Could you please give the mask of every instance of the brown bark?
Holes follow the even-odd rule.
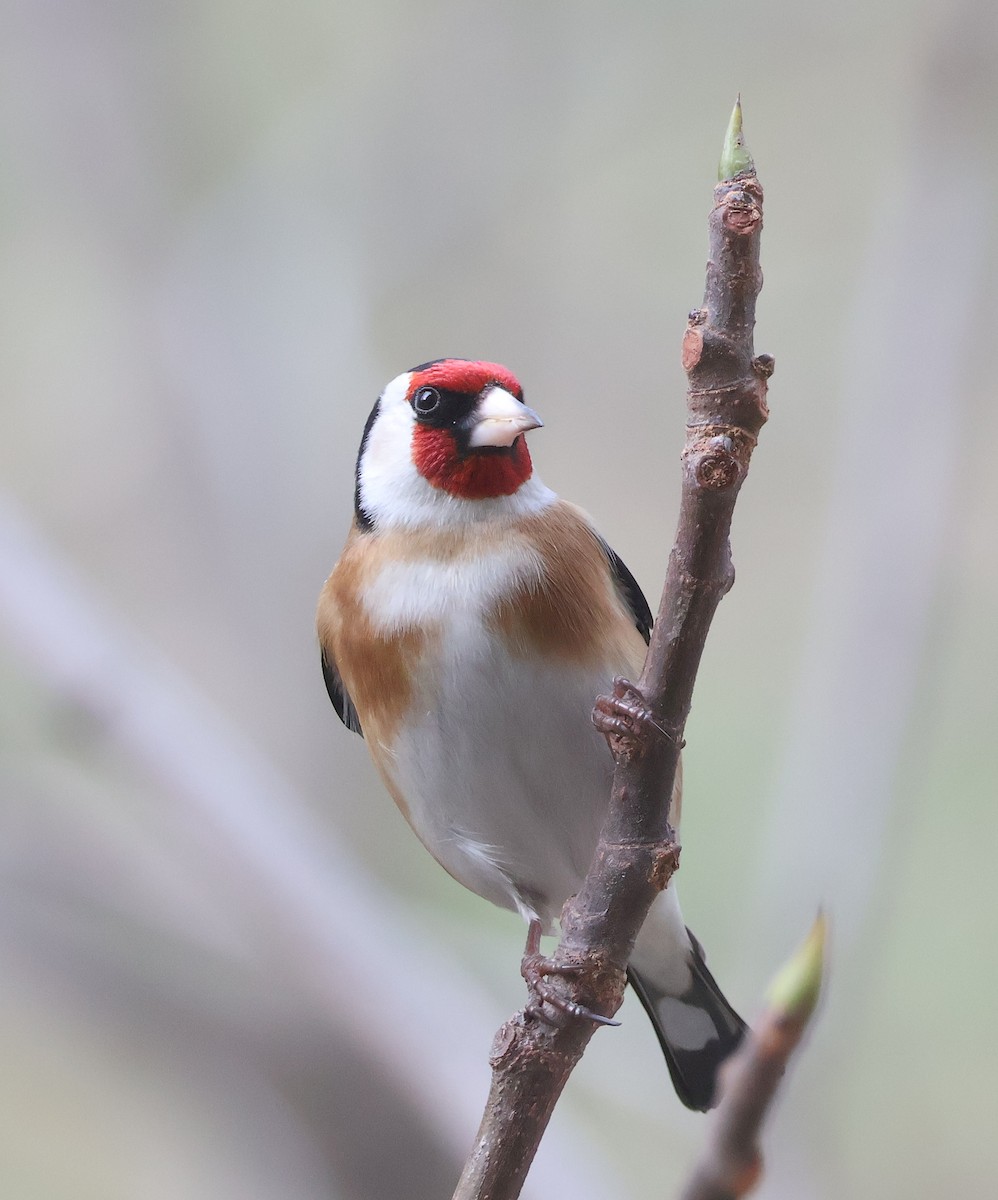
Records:
[[[762,1174],[762,1159],[758,1141],[762,1125],[791,1055],[803,1033],[807,1018],[795,1018],[771,1010],[764,1015],[729,1062],[724,1066],[721,1103],[713,1117],[710,1132],[703,1153],[681,1195],[681,1200],[740,1200],[754,1188]]]
[[[572,1003],[611,1016],[622,1002],[626,966],[638,932],[658,891],[665,887],[678,865],[679,847],[669,821],[670,798],[700,657],[715,608],[734,580],[728,541],[732,512],[760,429],[767,416],[765,395],[773,359],[753,356],[754,305],[762,282],[759,259],[763,191],[752,172],[717,184],[709,225],[710,254],[703,307],[691,313],[683,344],[683,364],[688,376],[688,419],[678,528],[644,671],[635,687],[618,680],[613,696],[598,700],[593,721],[606,732],[616,763],[609,814],[582,890],[566,904],[554,965],[582,971],[550,979],[550,985]],[[491,1051],[492,1085],[477,1138],[453,1200],[515,1200],[556,1102],[596,1027],[589,1019],[559,1015],[555,1025],[521,1012],[500,1028]]]

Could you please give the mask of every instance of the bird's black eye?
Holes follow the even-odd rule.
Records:
[[[442,401],[439,391],[433,387],[425,386],[418,389],[413,397],[413,407],[418,416],[427,416],[436,411]]]

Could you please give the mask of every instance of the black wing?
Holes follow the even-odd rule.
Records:
[[[606,542],[600,539],[602,548],[606,556],[619,592],[630,610],[636,627],[646,643],[649,643],[653,620],[653,615],[646,599],[639,585],[627,567],[620,558]]]
[[[335,664],[322,648],[321,655],[322,672],[327,691],[335,711],[347,728],[363,737],[363,732],[357,712],[345,688]]]

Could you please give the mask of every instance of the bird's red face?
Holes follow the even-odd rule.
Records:
[[[513,495],[532,474],[532,464],[523,433],[542,424],[539,417],[523,403],[522,388],[511,372],[498,364],[445,358],[416,368],[411,372],[406,397],[414,417],[411,450],[413,466],[428,483],[454,496],[471,501]]]
[[[510,371],[495,363],[441,358],[400,374],[384,388],[367,421],[361,441],[355,476],[355,517],[359,530],[459,526],[480,520],[505,519],[537,511],[551,502],[553,495],[534,474],[523,434],[542,425],[540,417],[523,403],[522,388]]]

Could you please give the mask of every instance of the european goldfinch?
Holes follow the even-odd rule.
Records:
[[[542,425],[510,371],[494,363],[444,358],[423,364],[392,379],[380,396],[364,427],[356,469],[354,520],[344,550],[321,592],[317,618],[324,677],[334,708],[347,727],[363,736],[385,786],[425,847],[455,880],[549,933],[566,899],[577,891],[589,867],[609,800],[613,759],[590,719],[596,695],[609,692],[615,674],[638,678],[653,617],[633,576],[580,509],[555,496],[534,473],[524,434]],[[657,900],[637,940],[628,975],[654,1025],[681,1101],[702,1111],[714,1101],[717,1069],[743,1036],[743,1023],[722,995],[680,913],[674,883]],[[671,818],[678,828],[681,786],[677,779]]]

